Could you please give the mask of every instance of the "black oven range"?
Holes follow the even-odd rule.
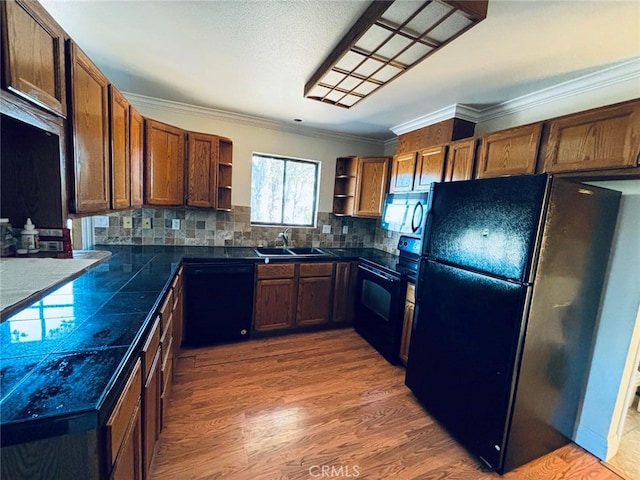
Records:
[[[401,235],[398,247],[401,255],[395,255],[384,252],[377,253],[360,258],[358,265],[356,312],[354,323],[355,330],[366,340],[386,359],[393,364],[399,363],[399,355],[407,282],[415,282],[421,245],[421,239]]]

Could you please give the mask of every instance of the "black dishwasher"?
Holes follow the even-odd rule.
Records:
[[[204,346],[249,339],[250,334],[253,310],[254,264],[249,262],[239,263],[187,263],[185,269],[185,321],[183,342],[185,346]]]

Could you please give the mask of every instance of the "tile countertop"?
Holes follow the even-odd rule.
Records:
[[[107,260],[10,316],[0,323],[0,433],[3,446],[95,428],[106,421],[128,371],[136,360],[133,352],[138,351],[164,293],[182,261],[221,261],[244,260],[262,261],[251,247],[181,247],[159,246],[109,246],[94,247],[113,253]],[[337,249],[328,248],[334,259],[353,259],[390,254],[369,248]]]

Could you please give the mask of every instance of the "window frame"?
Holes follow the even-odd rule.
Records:
[[[254,226],[267,227],[315,228],[317,227],[319,203],[319,195],[321,176],[321,162],[317,160],[306,159],[281,155],[257,152],[253,152],[251,156],[251,162],[252,168],[251,175],[253,176],[253,165],[254,157],[258,157],[280,161],[284,161],[284,167],[281,182],[283,193],[285,189],[287,173],[287,162],[310,164],[315,166],[315,176],[313,196],[313,210],[311,223],[307,224],[293,224],[281,222],[266,222],[254,221],[251,217],[252,212],[250,212],[250,225]],[[283,194],[280,213],[281,213],[281,219],[284,215],[285,201],[285,195]],[[250,204],[253,204],[253,188],[251,190]],[[252,176],[251,183],[254,181]]]

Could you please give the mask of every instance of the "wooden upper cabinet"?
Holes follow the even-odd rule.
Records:
[[[109,87],[110,130],[111,152],[111,195],[112,209],[118,209],[129,208],[131,205],[131,180],[129,140],[130,128],[129,103],[123,95],[111,84]]]
[[[72,150],[74,183],[75,189],[72,210],[76,213],[87,213],[105,211],[110,208],[109,118],[108,109],[108,80],[75,43],[69,42],[71,73],[71,106]]]
[[[358,170],[355,200],[356,201],[353,215],[363,217],[381,217],[389,179],[389,157],[358,157]]]
[[[130,202],[132,207],[138,207],[142,206],[144,201],[143,176],[144,120],[142,116],[134,107],[130,106],[129,111],[130,115],[129,120],[129,145],[130,167],[130,175],[131,179],[130,186],[131,197]]]
[[[66,117],[66,84],[64,46],[65,32],[36,1],[14,0],[1,1],[4,63],[4,87],[9,90],[62,117]]]
[[[475,158],[476,142],[475,138],[450,143],[446,157],[446,161],[444,181],[468,180],[472,178]]]
[[[441,182],[444,174],[445,158],[447,149],[446,145],[437,146],[423,149],[418,152],[416,168],[413,186],[413,191],[429,191],[432,182]]]
[[[477,177],[483,178],[507,175],[513,175],[535,173],[542,129],[542,123],[537,123],[500,131],[487,135],[483,137],[478,158]]]
[[[219,138],[213,135],[208,135],[196,133],[188,133],[187,182],[187,205],[191,206],[216,208],[217,192],[216,182],[217,164],[219,154]]]
[[[566,116],[551,120],[546,125],[543,141],[542,157],[544,161],[543,172],[564,172],[594,170],[637,166],[639,162],[640,146],[640,101],[634,101]]]
[[[151,205],[179,206],[184,204],[185,139],[185,132],[180,128],[145,118],[145,203]]]
[[[392,165],[389,192],[393,193],[400,192],[410,192],[413,188],[414,176],[416,169],[416,152],[409,152],[405,153],[394,155]]]

